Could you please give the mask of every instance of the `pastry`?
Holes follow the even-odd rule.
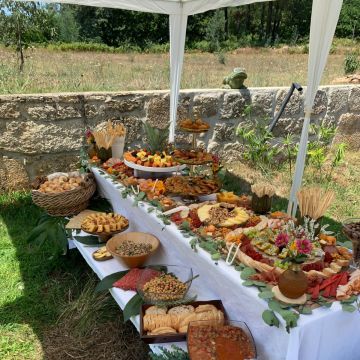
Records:
[[[95,213],[86,217],[83,221],[81,225],[81,229],[86,232],[93,233],[101,233],[105,232],[108,233],[113,232],[120,231],[127,227],[129,223],[127,219],[121,215],[112,213]]]
[[[93,252],[92,257],[97,261],[105,261],[111,259],[112,259],[112,257],[111,253],[107,251],[106,246],[104,246]]]

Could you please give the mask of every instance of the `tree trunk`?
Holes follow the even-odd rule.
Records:
[[[260,36],[259,38],[260,42],[262,41],[264,37],[264,33],[265,29],[264,30],[265,14],[265,9],[266,5],[263,1],[262,6],[261,12],[260,29]]]
[[[23,48],[21,32],[21,28],[19,23],[17,23],[17,40],[18,38],[17,45],[17,51],[19,55],[20,60],[19,71],[22,72],[23,72],[24,66],[24,59]]]
[[[225,39],[228,39],[229,35],[229,23],[228,8],[226,8],[228,7],[224,8],[224,12],[225,24],[225,30],[224,28],[225,34]]]
[[[271,32],[271,28],[273,12],[273,3],[272,1],[268,3],[268,14],[267,19],[266,30],[265,37],[267,41],[270,36]]]

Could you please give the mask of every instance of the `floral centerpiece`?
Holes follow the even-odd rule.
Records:
[[[294,222],[290,221],[284,229],[285,230],[279,232],[275,240],[275,244],[285,256],[282,263],[286,265],[285,268],[289,268],[279,277],[279,288],[282,293],[289,298],[297,298],[303,295],[307,289],[307,277],[301,269],[300,265],[309,260],[317,256],[321,256],[323,252],[320,245],[318,237],[316,236],[318,224],[313,220],[306,218],[304,220],[304,225],[296,226]],[[326,232],[325,228],[321,231]]]

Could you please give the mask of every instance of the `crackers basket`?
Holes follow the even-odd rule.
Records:
[[[68,216],[77,214],[87,208],[90,199],[95,192],[96,188],[95,178],[92,173],[82,175],[84,181],[81,184],[78,188],[58,193],[45,193],[38,190],[39,186],[37,186],[35,190],[32,190],[32,199],[35,204],[46,211],[50,216]],[[53,174],[48,177],[55,177],[57,174]]]

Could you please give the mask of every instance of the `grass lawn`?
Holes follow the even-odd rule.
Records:
[[[70,255],[52,258],[50,249],[35,251],[29,248],[26,242],[26,237],[35,224],[40,214],[39,209],[32,204],[30,195],[25,193],[15,193],[7,195],[0,195],[0,272],[1,276],[0,299],[0,360],[25,359],[71,359],[75,358],[94,359],[147,359],[148,348],[141,342],[135,329],[130,323],[123,324],[119,308],[110,295],[106,294],[95,295],[93,290],[98,280],[76,250],[71,251]]]
[[[140,54],[136,53],[120,54],[72,51],[66,52],[44,49],[32,49],[26,50],[25,70],[23,74],[19,74],[17,70],[17,60],[15,51],[0,47],[0,94],[91,91],[111,91],[169,89],[169,54]],[[306,85],[308,54],[294,53],[287,48],[280,49],[260,48],[244,48],[225,54],[225,64],[220,63],[218,54],[200,53],[189,53],[185,55],[182,83],[181,88],[186,89],[195,88],[221,88],[223,77],[227,75],[236,67],[243,67],[247,70],[248,78],[245,83],[249,87],[288,86],[293,82],[298,82],[302,85]],[[346,49],[330,55],[322,80],[322,84],[331,84],[335,79],[343,76],[343,65]]]

